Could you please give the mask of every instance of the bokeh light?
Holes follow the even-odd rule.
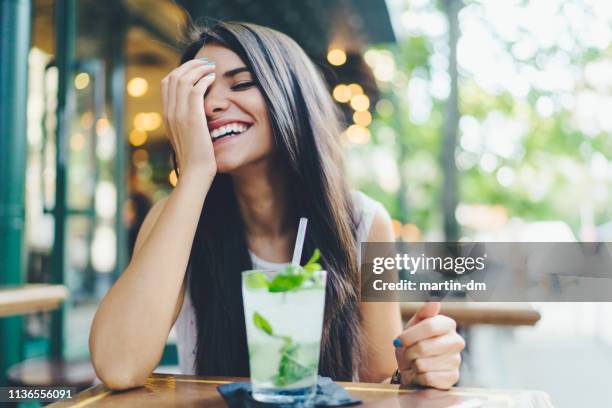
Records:
[[[361,85],[354,83],[350,84],[349,83],[348,87],[351,93],[351,96],[359,95],[364,93],[364,91]]]
[[[109,122],[107,118],[103,117],[99,119],[98,119],[96,123],[96,132],[98,136],[104,135],[105,134],[111,130],[110,122]]]
[[[367,144],[370,140],[371,137],[369,129],[363,126],[357,125],[356,124],[348,127],[346,131],[346,136],[348,140],[352,143],[359,144]]]
[[[76,89],[81,90],[85,89],[89,84],[90,83],[90,79],[89,74],[83,72],[76,75],[74,80],[74,84]]]
[[[174,169],[172,170],[171,170],[168,176],[168,180],[170,184],[174,187],[177,185],[178,179],[177,175]]]
[[[370,124],[372,120],[372,116],[370,112],[366,110],[364,111],[356,111],[353,115],[353,120],[355,124],[360,125],[366,127]]]
[[[345,51],[341,49],[336,48],[330,50],[327,55],[327,59],[330,64],[337,66],[343,65],[346,62],[347,58]]]
[[[360,94],[361,95],[356,95],[351,98],[350,104],[352,108],[356,111],[364,111],[368,109],[370,105],[370,101],[368,97],[366,95]]]
[[[381,99],[376,103],[375,108],[377,113],[382,117],[390,117],[394,112],[394,107],[392,102],[387,99]]]
[[[153,131],[161,126],[162,119],[160,114],[156,112],[139,112],[134,117],[133,124],[134,128],[140,131]]]
[[[339,84],[334,88],[333,92],[333,96],[335,100],[341,103],[345,103],[349,101],[351,97],[351,92],[348,86],[344,84]]]
[[[146,79],[140,77],[136,77],[129,80],[127,84],[127,90],[129,95],[133,97],[140,97],[146,94],[148,87],[148,83]]]
[[[130,133],[129,136],[129,140],[130,144],[136,147],[142,146],[142,145],[146,143],[148,136],[146,131],[142,131],[137,129],[133,129]]]

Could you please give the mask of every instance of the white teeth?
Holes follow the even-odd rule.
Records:
[[[210,132],[211,138],[215,139],[226,134],[230,132],[241,133],[247,130],[248,127],[240,123],[231,123],[217,128]]]

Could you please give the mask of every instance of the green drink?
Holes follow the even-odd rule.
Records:
[[[315,394],[317,378],[325,299],[325,284],[326,272],[319,270],[307,270],[308,264],[304,267],[289,267],[282,271],[243,271],[243,295],[253,397],[258,401],[283,403],[308,403]]]

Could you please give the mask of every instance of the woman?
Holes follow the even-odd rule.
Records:
[[[320,373],[338,380],[386,381],[399,369],[402,383],[447,389],[457,382],[463,339],[456,333],[454,320],[438,315],[439,303],[425,304],[403,332],[398,303],[359,303],[358,242],[363,241],[393,241],[390,217],[381,205],[360,193],[348,191],[339,144],[340,127],[337,112],[322,79],[312,62],[293,40],[274,30],[245,23],[220,23],[200,33],[186,49],[180,65],[162,80],[164,119],[177,162],[179,180],[170,197],[153,206],[140,231],[133,256],[127,268],[101,302],[91,329],[90,348],[97,375],[112,389],[124,389],[141,385],[159,362],[170,329],[176,323],[180,365],[184,374],[248,376],[249,370],[239,272],[252,268],[277,269],[290,260],[298,220],[302,215],[309,219],[303,262],[315,247],[322,249],[322,265],[328,272],[325,318],[321,348]]]

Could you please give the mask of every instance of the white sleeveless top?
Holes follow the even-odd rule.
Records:
[[[195,361],[197,332],[195,318],[195,313],[191,302],[191,298],[189,288],[186,288],[183,304],[180,312],[175,323],[176,341],[180,370],[182,374],[191,375],[195,375]],[[383,205],[358,191],[353,191],[352,194],[358,218],[360,222],[358,229],[358,242],[366,242],[374,215],[381,207],[384,211]],[[249,251],[253,266],[253,269],[270,270],[277,270],[287,265],[284,263],[276,263],[267,261],[260,258],[253,252]],[[360,244],[357,249],[360,251]]]

